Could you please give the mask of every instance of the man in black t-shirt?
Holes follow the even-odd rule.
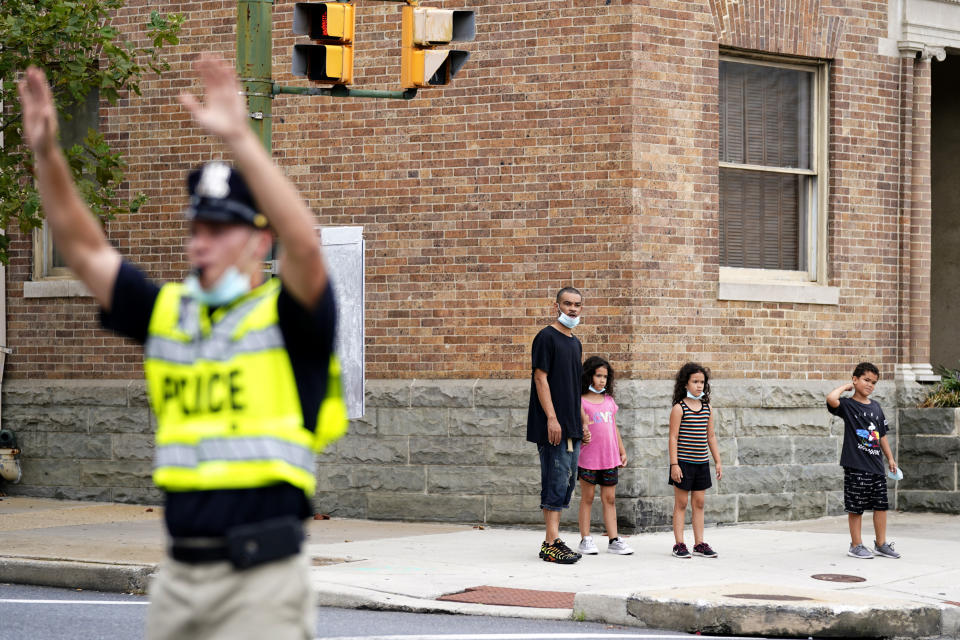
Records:
[[[307,640],[315,637],[315,605],[309,582],[309,559],[303,546],[303,519],[312,513],[308,498],[315,485],[314,450],[343,433],[346,423],[333,347],[336,307],[309,208],[272,160],[250,127],[247,105],[233,69],[224,62],[202,55],[196,66],[204,85],[205,103],[186,93],[179,97],[196,124],[220,139],[233,155],[237,168],[215,161],[190,174],[188,182],[190,235],[187,252],[193,270],[184,283],[153,284],[114,249],[78,194],[57,141],[57,117],[50,88],[41,70],[30,67],[19,86],[25,138],[34,153],[37,186],[54,240],[70,268],[84,282],[102,307],[102,324],[145,345],[145,374],[158,427],[154,479],[166,494],[165,522],[171,539],[170,554],[152,585],[146,636],[152,640],[235,639]],[[281,242],[280,280],[263,280],[262,263],[272,243],[270,228]]]
[[[888,423],[879,404],[869,398],[879,379],[879,370],[872,363],[864,362],[857,365],[853,373],[852,382],[838,387],[826,396],[828,412],[842,418],[844,423],[844,437],[840,463],[844,470],[844,501],[851,538],[848,556],[860,559],[871,559],[876,555],[893,558],[901,556],[886,539],[887,512],[888,508],[886,481],[881,453],[886,457],[890,471],[895,474],[897,467],[887,440]],[[861,536],[862,516],[865,509],[872,509],[875,535],[873,553],[863,545]],[[840,393],[854,391],[853,397],[840,397]]]
[[[574,287],[564,287],[557,295],[555,305],[558,316],[556,320],[538,333],[532,344],[532,374],[527,426],[527,440],[537,444],[541,463],[541,507],[545,523],[546,535],[538,555],[545,561],[569,564],[577,562],[581,556],[568,548],[559,536],[560,512],[569,506],[576,480],[576,472],[581,440],[589,440],[589,432],[583,429],[580,406],[580,388],[582,372],[582,347],[579,339],[573,336],[572,330],[579,322],[583,296]]]

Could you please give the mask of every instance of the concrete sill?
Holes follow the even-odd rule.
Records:
[[[92,294],[82,282],[78,280],[68,279],[51,279],[53,280],[30,281],[24,282],[23,293],[24,298],[81,297],[92,297]]]
[[[839,305],[839,288],[808,283],[787,283],[763,282],[759,283],[737,282],[728,282],[720,281],[719,285],[718,300],[728,300],[832,305]]]

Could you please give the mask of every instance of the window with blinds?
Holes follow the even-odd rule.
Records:
[[[819,68],[723,58],[719,67],[720,154],[719,185],[721,265],[726,267],[788,271],[811,271],[817,259],[814,254],[817,212],[816,94]]]

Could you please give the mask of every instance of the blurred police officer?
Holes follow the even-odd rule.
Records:
[[[346,415],[333,348],[336,306],[314,230],[312,213],[254,135],[235,73],[225,62],[202,56],[196,66],[205,87],[205,103],[186,93],[180,99],[198,125],[220,138],[231,152],[237,169],[221,162],[208,163],[188,176],[190,237],[186,252],[193,270],[184,282],[155,285],[116,252],[78,195],[57,140],[57,120],[50,89],[42,70],[29,68],[20,86],[25,138],[34,152],[37,184],[55,244],[74,273],[86,284],[101,306],[103,325],[144,344],[147,385],[157,424],[154,481],[166,494],[165,522],[170,536],[170,555],[152,586],[147,636],[152,639],[268,638],[272,640],[313,638],[315,613],[303,540],[303,519],[312,514],[309,498],[315,489],[314,452],[346,430]],[[281,242],[280,280],[264,280],[261,267],[271,245],[271,228]]]

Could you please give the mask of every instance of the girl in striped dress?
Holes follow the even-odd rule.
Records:
[[[691,556],[684,542],[685,515],[687,504],[691,502],[694,539],[693,555],[716,559],[717,554],[703,539],[705,490],[712,486],[709,461],[710,454],[715,462],[717,480],[722,478],[722,467],[715,435],[713,417],[710,406],[709,370],[699,364],[687,362],[677,373],[669,422],[669,441],[668,446],[670,466],[668,483],[674,486],[673,528],[676,542],[671,555],[688,560]]]

